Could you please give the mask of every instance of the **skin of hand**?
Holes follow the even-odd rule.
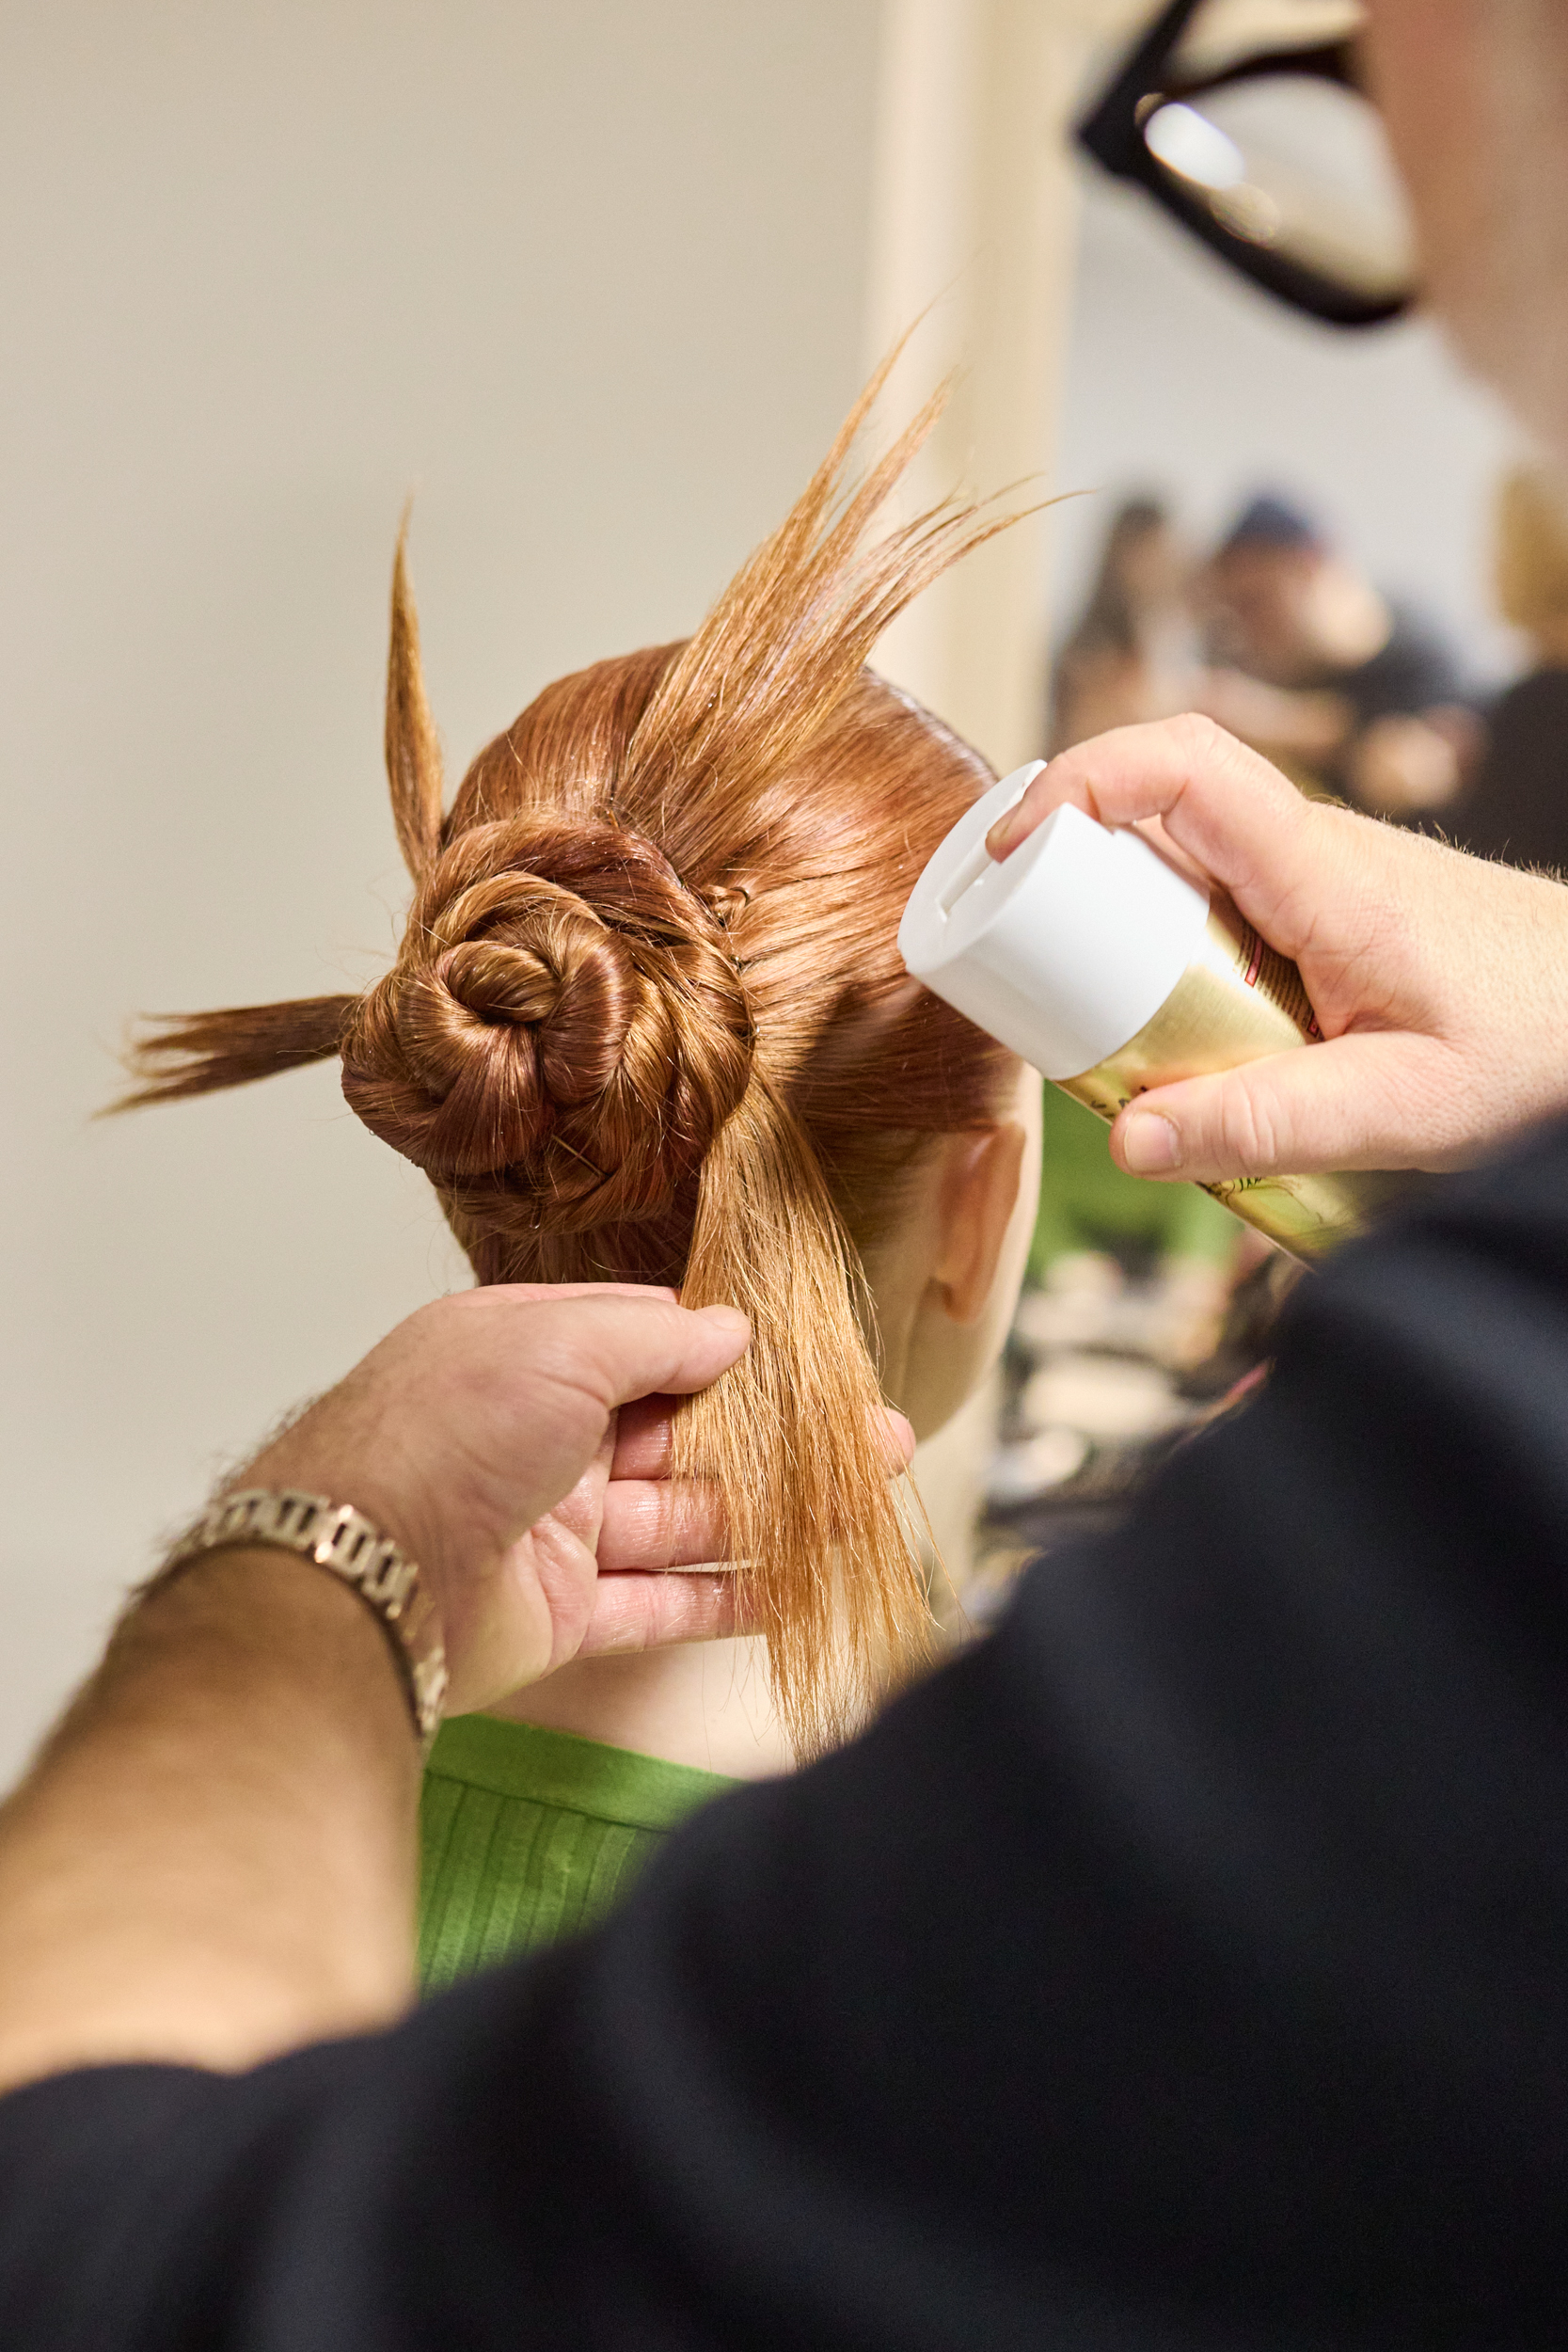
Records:
[[[1149,1090],[1124,1110],[1112,1131],[1112,1154],[1130,1174],[1196,1180],[1333,1169],[1461,1167],[1525,1124],[1568,1106],[1568,888],[1303,797],[1269,762],[1201,716],[1117,730],[1057,756],[988,837],[992,856],[1005,857],[1055,807],[1069,802],[1108,825],[1140,824],[1227,890],[1266,941],[1298,963],[1325,1042]]]
[[[194,1563],[132,1610],[26,1778],[0,1813],[0,2089],[81,2064],[146,2059],[240,2068],[303,2041],[386,2023],[411,1997],[418,1752],[387,1632],[353,1591],[312,1565],[273,1549],[223,1552]],[[666,1401],[717,1378],[747,1343],[746,1319],[729,1308],[687,1312],[667,1294],[597,1288],[573,1296],[498,1288],[439,1302],[409,1319],[248,1468],[237,1484],[288,1484],[355,1502],[418,1558],[441,1608],[460,1706],[587,1644],[687,1638],[731,1623],[722,1579],[640,1574],[671,1560],[722,1553],[710,1504],[669,1486]],[[594,1534],[611,1572],[598,1576]]]
[[[656,1572],[724,1558],[728,1547],[714,1508],[699,1489],[677,1490],[668,1479],[672,1394],[705,1386],[742,1352],[747,1327],[736,1310],[714,1307],[690,1315],[671,1293],[623,1285],[495,1285],[434,1302],[409,1318],[248,1467],[236,1485],[299,1487],[353,1502],[416,1559],[440,1613],[451,1677],[448,1713],[475,1711],[578,1656],[705,1639],[736,1630],[729,1577]]]

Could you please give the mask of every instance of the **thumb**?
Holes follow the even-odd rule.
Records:
[[[1152,1089],[1137,1097],[1118,1117],[1110,1135],[1113,1158],[1132,1176],[1211,1183],[1238,1177],[1405,1167],[1412,1164],[1409,1143],[1414,1107],[1437,1102],[1453,1083],[1444,1048],[1435,1041],[1398,1032],[1352,1034],[1219,1073]]]
[[[534,1307],[530,1367],[564,1390],[589,1395],[602,1414],[653,1394],[688,1394],[708,1386],[744,1352],[752,1335],[749,1319],[740,1310],[721,1303],[689,1310],[660,1293],[606,1289],[579,1295],[565,1303]]]

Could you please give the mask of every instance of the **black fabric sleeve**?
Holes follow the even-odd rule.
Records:
[[[1275,1378],[1256,1405],[1177,1455],[1122,1533],[1035,1570],[998,1633],[893,1708],[862,1742],[803,1775],[721,1801],[675,1837],[620,1915],[592,1940],[447,1994],[391,2035],[303,2053],[232,2082],[151,2068],[71,2076],[0,2101],[0,2339],[10,2352],[111,2345],[141,2352],[401,2352],[410,2346],[772,2347],[828,2352],[1044,2344],[1103,2347],[1544,2344],[1568,2335],[1568,1130],[1557,1129],[1301,1288]]]

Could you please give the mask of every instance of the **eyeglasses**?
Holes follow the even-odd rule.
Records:
[[[1377,112],[1358,85],[1354,35],[1362,11],[1338,0],[1172,0],[1126,59],[1075,135],[1081,146],[1113,175],[1134,182],[1234,269],[1291,307],[1339,326],[1367,327],[1400,315],[1415,296],[1415,252],[1409,215]],[[1307,45],[1259,46],[1259,33],[1300,36],[1310,29],[1319,37]]]

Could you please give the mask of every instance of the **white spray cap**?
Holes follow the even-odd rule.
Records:
[[[1015,771],[975,803],[943,839],[920,876],[899,926],[898,947],[909,971],[940,996],[1052,1080],[1078,1076],[1113,1056],[1137,1034],[1171,993],[1196,949],[1209,912],[1208,895],[1180,875],[1135,830],[1105,828],[1070,804],[1060,807],[1000,864],[984,848],[987,831],[1020,800],[1043,761]]]

